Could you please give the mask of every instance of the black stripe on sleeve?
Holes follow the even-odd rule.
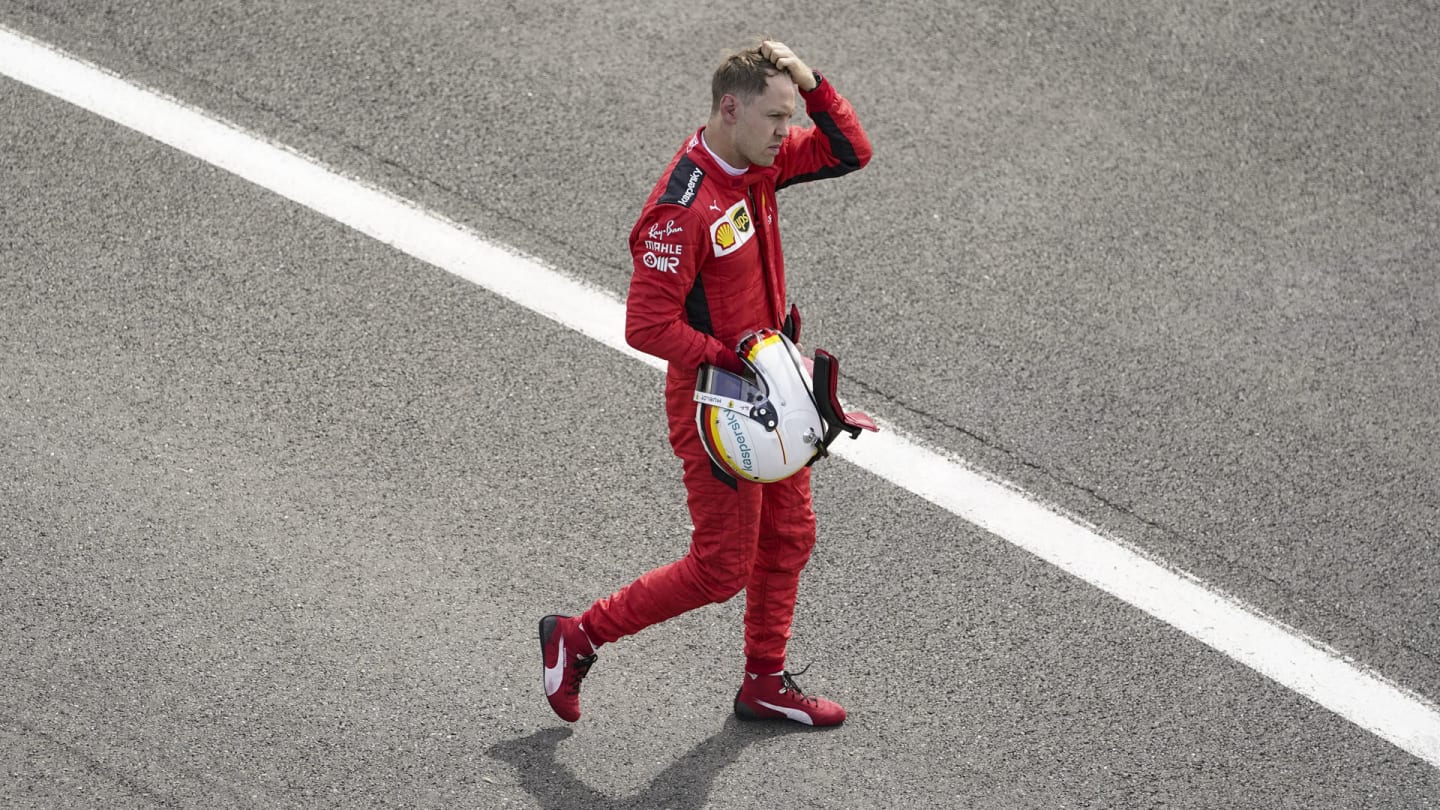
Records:
[[[828,112],[819,112],[811,115],[813,121],[830,143],[831,151],[839,162],[835,165],[825,167],[814,172],[793,176],[777,186],[777,189],[801,183],[841,176],[862,168],[852,144]]]
[[[657,201],[657,204],[677,204],[688,208],[694,200],[706,174],[687,156],[682,156],[677,162],[670,175],[664,192]]]
[[[685,301],[686,320],[691,327],[704,334],[713,336],[713,326],[708,302],[702,280],[697,271],[694,284]]]

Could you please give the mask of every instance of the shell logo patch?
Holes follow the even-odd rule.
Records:
[[[733,247],[736,241],[734,229],[728,221],[719,222],[714,232],[714,237],[715,245],[722,251]]]
[[[711,240],[715,256],[720,257],[734,252],[744,246],[754,235],[753,221],[746,201],[742,199],[734,204],[710,225]]]

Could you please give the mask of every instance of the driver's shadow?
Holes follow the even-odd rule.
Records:
[[[582,808],[589,810],[620,810],[624,808],[653,808],[657,810],[690,810],[703,807],[719,773],[735,762],[744,748],[756,741],[787,733],[805,733],[811,729],[788,723],[743,723],[731,715],[718,732],[701,742],[662,771],[645,789],[631,796],[613,798],[596,790],[576,777],[556,756],[558,744],[572,735],[570,727],[544,729],[526,736],[496,744],[486,751],[490,756],[513,766],[519,778],[519,784],[547,810]]]

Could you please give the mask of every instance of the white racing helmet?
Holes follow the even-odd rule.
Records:
[[[828,446],[842,430],[856,438],[861,429],[876,430],[873,420],[861,413],[844,413],[834,392],[838,363],[828,354],[817,349],[814,366],[821,380],[819,401],[816,396],[816,382],[792,341],[779,331],[767,328],[747,333],[737,344],[737,353],[754,379],[706,364],[700,367],[695,394],[697,427],[710,459],[722,470],[735,478],[764,483],[785,479],[827,453]]]

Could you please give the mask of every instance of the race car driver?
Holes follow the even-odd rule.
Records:
[[[775,192],[796,183],[840,176],[865,166],[872,149],[850,103],[781,42],[766,41],[728,57],[714,73],[709,122],[685,141],[655,185],[629,238],[634,268],[627,300],[626,336],[631,346],[668,361],[665,400],[671,446],[683,463],[683,479],[694,528],[688,553],[677,561],[648,572],[610,596],[596,601],[580,617],[550,615],[540,621],[544,687],[553,710],[570,723],[580,717],[579,690],[600,646],[700,606],[725,601],[745,589],[744,671],[733,708],[741,719],[781,719],[817,726],[838,725],[846,711],[833,701],[802,693],[784,664],[799,578],[816,538],[809,468],[781,481],[763,484],[733,478],[709,459],[697,429],[693,396],[699,365],[709,363],[738,373],[744,369],[734,349],[745,331],[763,327],[782,329],[798,341],[798,311],[786,312],[786,286]],[[797,87],[814,126],[792,127]]]

